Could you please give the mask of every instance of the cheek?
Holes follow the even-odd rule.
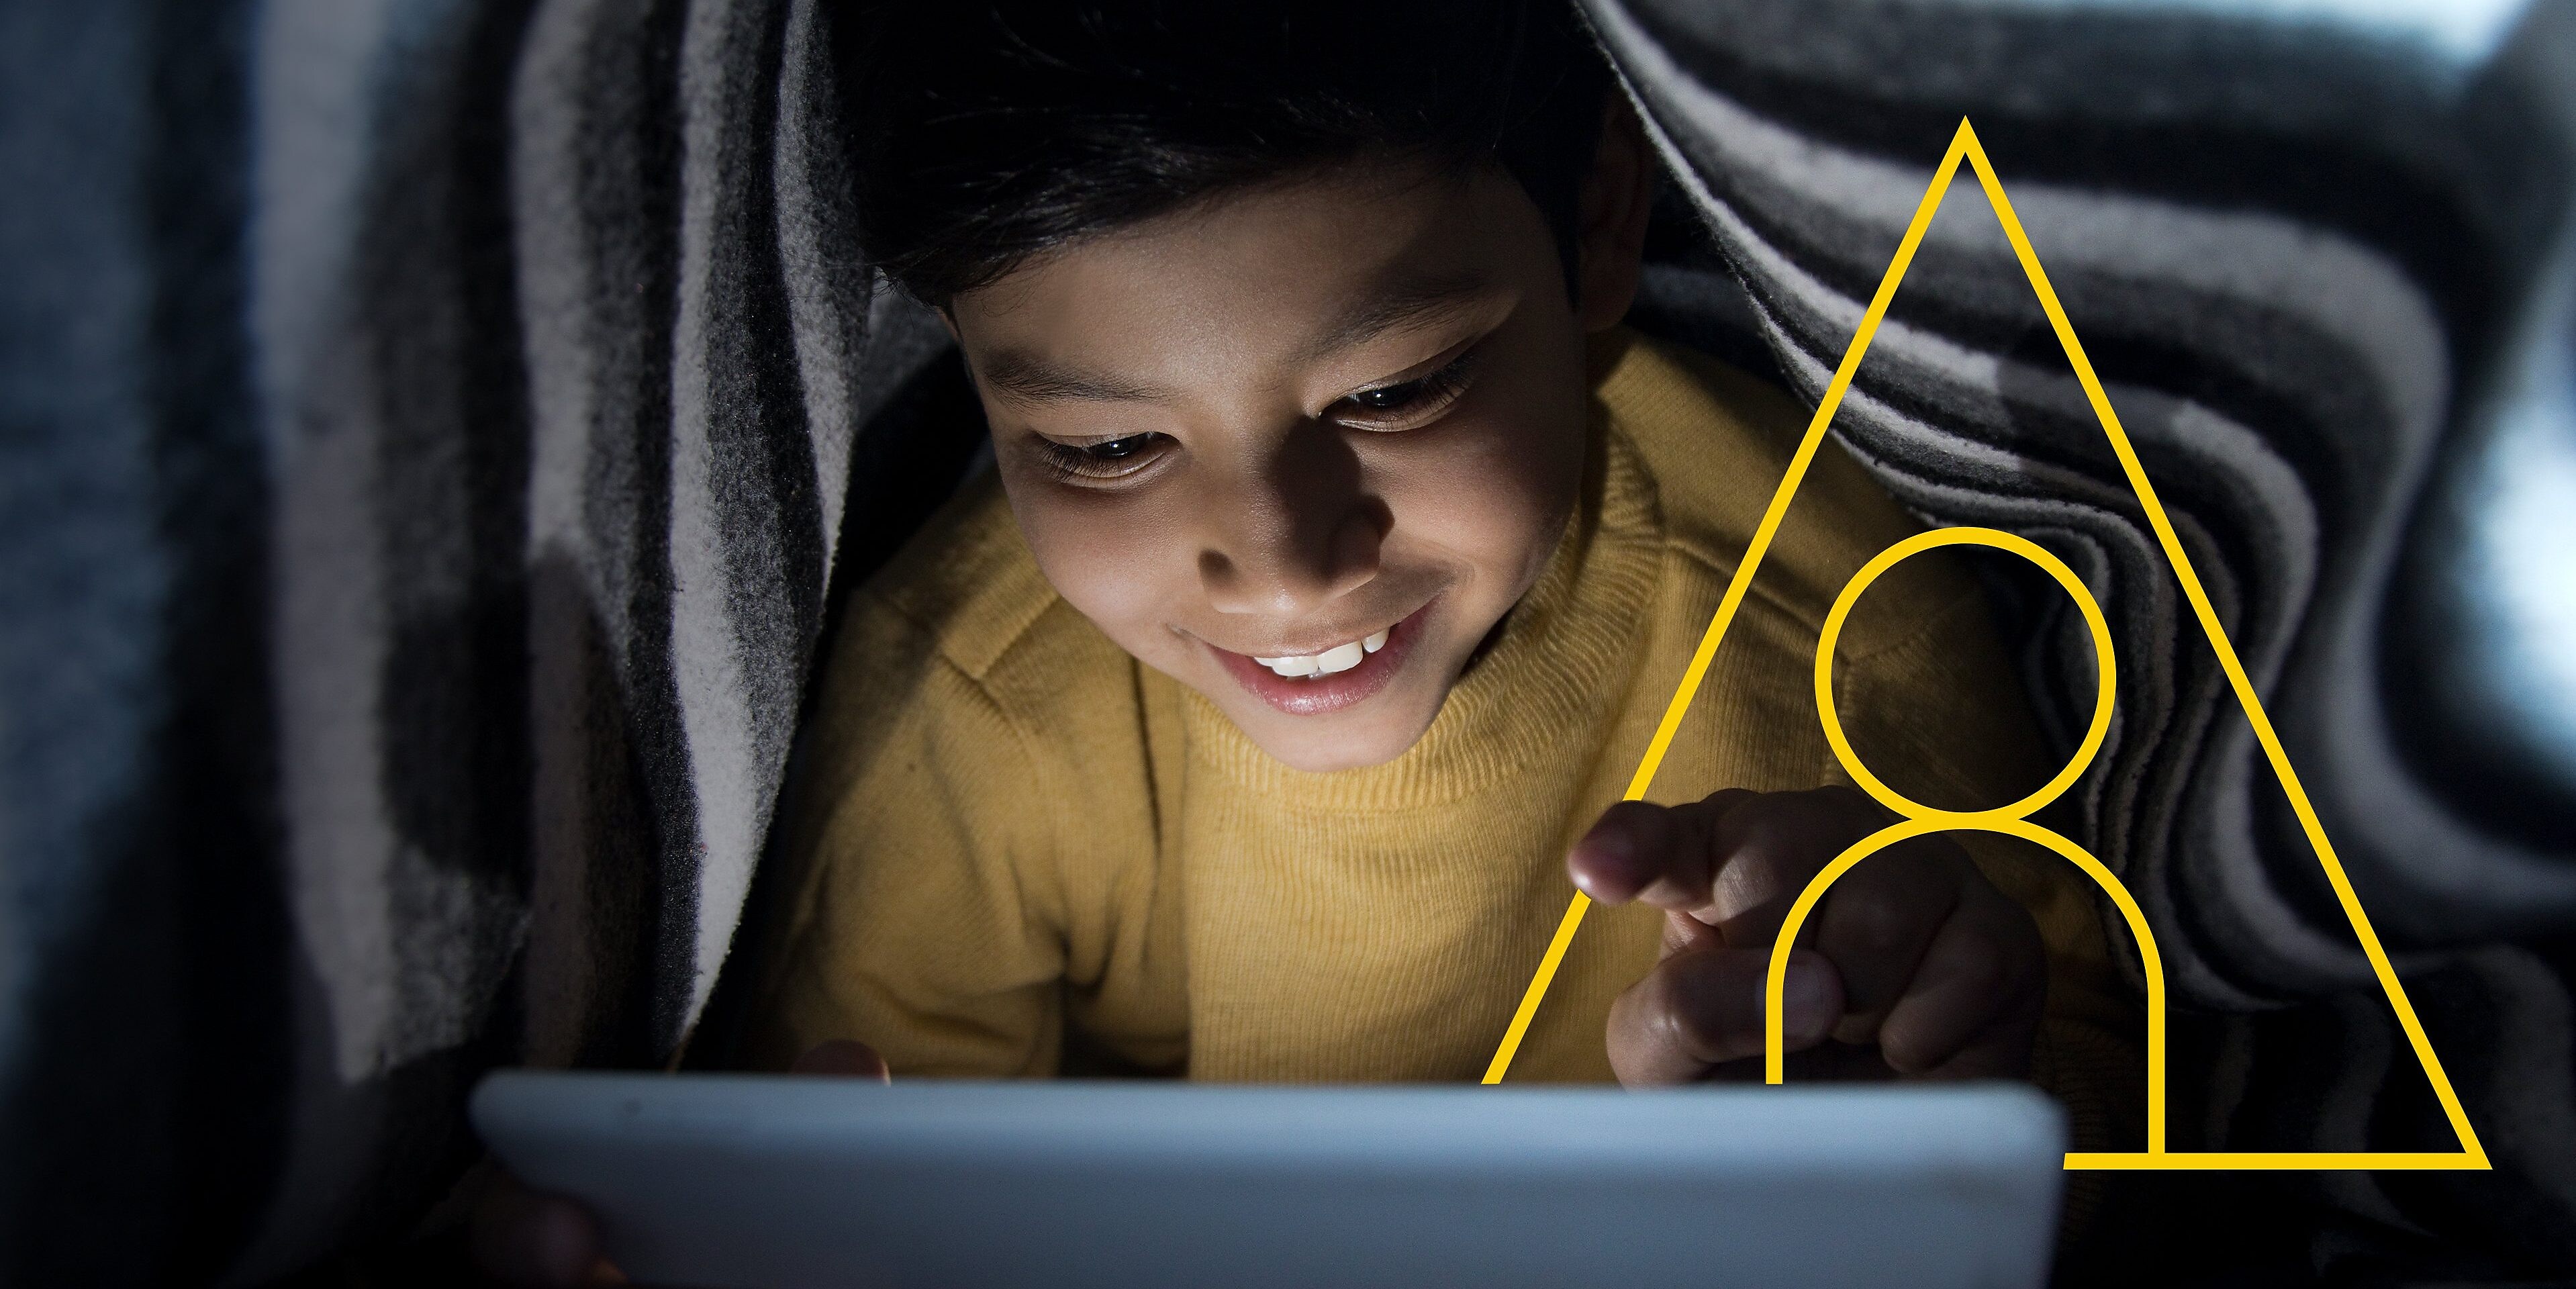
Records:
[[[1461,415],[1443,424],[1437,438],[1409,446],[1385,473],[1385,487],[1397,546],[1416,543],[1443,550],[1474,569],[1487,609],[1496,617],[1532,583],[1549,556],[1576,499],[1583,459],[1583,410],[1579,398],[1570,406],[1556,406],[1561,400],[1497,400],[1499,410],[1478,416]]]
[[[1049,481],[1020,479],[1006,472],[1004,482],[1017,522],[1043,573],[1061,597],[1129,652],[1149,658],[1170,644],[1170,632],[1163,630],[1171,595],[1171,524],[1152,509],[1075,495]]]

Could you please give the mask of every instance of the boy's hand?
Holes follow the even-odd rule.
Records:
[[[1608,1055],[1621,1082],[1632,1087],[1722,1077],[1760,1078],[1764,1043],[1764,987],[1770,950],[1791,905],[1812,877],[1851,844],[1884,826],[1892,817],[1855,789],[1828,787],[1805,792],[1721,791],[1698,803],[1673,808],[1628,801],[1612,807],[1574,849],[1567,863],[1575,885],[1605,904],[1641,901],[1668,910],[1660,963],[1614,1003],[1608,1024]],[[1786,1051],[1814,1053],[1792,1063],[1791,1077],[1908,1078],[2018,1077],[2025,1074],[2045,995],[2045,955],[2036,924],[2021,906],[1988,883],[1955,842],[1933,834],[1889,845],[1847,872],[1809,915],[1788,964],[1782,1022]]]
[[[508,1284],[554,1289],[627,1283],[626,1277],[601,1252],[595,1219],[579,1202],[566,1197],[530,1191],[505,1172],[475,1209],[470,1242],[475,1261],[484,1272]],[[792,1064],[789,1072],[889,1081],[888,1064],[871,1048],[855,1041],[835,1040],[812,1047]]]

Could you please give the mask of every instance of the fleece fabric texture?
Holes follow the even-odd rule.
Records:
[[[1801,0],[1586,0],[1585,7],[1716,248],[1703,275],[1667,274],[1649,295],[1680,308],[1743,287],[1781,378],[1812,401],[1823,392],[1959,120],[1971,119],[2489,1153],[2495,1172],[2214,1178],[2251,1187],[2269,1230],[2310,1229],[2303,1259],[2323,1275],[2405,1281],[2576,1275],[2576,655],[2567,651],[2576,459],[2576,5],[2138,5],[1805,3]],[[2019,531],[2069,562],[2109,610],[2118,664],[2118,723],[2080,792],[2078,832],[2145,906],[2177,1005],[2172,1149],[2456,1150],[2456,1140],[1986,201],[1964,165],[1835,420],[1840,439],[1921,518]],[[2093,703],[2088,633],[2058,588],[2022,577],[2024,670],[2055,746],[2070,747]]]
[[[849,252],[823,0],[9,0],[0,3],[0,707],[0,1282],[253,1284],[410,1230],[474,1155],[463,1097],[495,1063],[658,1065],[729,1010],[728,948],[767,839],[830,595],[872,572],[950,493],[975,444],[937,321],[872,287]],[[2499,1168],[2495,1173],[2262,1178],[2300,1276],[2453,1283],[2576,1276],[2576,832],[2576,701],[2565,678],[2576,305],[2571,10],[2565,0],[2271,5],[1604,1],[1587,5],[1715,243],[1668,237],[1645,315],[1813,397],[1960,113],[1973,114],[2233,629]],[[1944,216],[1838,426],[1857,459],[1920,516],[2021,529],[2086,571],[2120,631],[2124,724],[2087,796],[2089,843],[2131,881],[2183,986],[2176,1144],[2444,1146],[2438,1118],[2118,490],[1972,192]],[[2036,590],[2018,632],[2044,731],[2085,706],[2053,588]]]
[[[971,489],[853,599],[823,683],[783,855],[798,871],[776,977],[756,1006],[754,1059],[776,1067],[818,1041],[856,1037],[878,1047],[898,1075],[1045,1076],[1062,1069],[1067,1049],[1103,1052],[1127,1067],[1238,1081],[1474,1080],[1482,1074],[1564,907],[1564,851],[1624,789],[1804,430],[1805,414],[1772,385],[1617,331],[1596,346],[1591,461],[1580,508],[1544,572],[1411,750],[1380,766],[1322,774],[1294,770],[1265,754],[1203,697],[1129,657],[1049,587],[992,482]],[[1650,800],[1689,802],[1723,786],[1783,791],[1845,781],[1815,714],[1810,667],[1827,610],[1853,571],[1916,527],[1839,448],[1821,454],[1662,766]],[[2046,780],[2026,706],[1975,581],[1936,558],[1922,558],[1878,582],[1837,645],[1837,711],[1865,762],[1899,790],[1951,810],[2005,803]],[[2107,1148],[2113,1102],[2136,1118],[2137,1028],[2077,871],[2036,848],[2001,838],[1978,855],[1997,884],[2031,908],[2052,951],[2047,1064],[2093,1148]],[[1664,915],[1638,905],[1589,916],[1511,1068],[1515,1081],[1610,1081],[1603,1034],[1610,1001],[1658,961]]]
[[[820,5],[609,0],[295,0],[0,9],[1,161],[11,188],[0,277],[0,747],[0,1281],[16,1284],[256,1283],[413,1226],[478,1152],[462,1114],[474,1078],[495,1064],[665,1064],[712,991],[761,849],[836,562],[880,562],[964,472],[971,439],[922,440],[876,414],[906,405],[945,340],[935,321],[875,290],[853,247]]]

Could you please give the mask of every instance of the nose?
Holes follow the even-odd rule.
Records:
[[[1210,605],[1220,613],[1293,618],[1311,612],[1368,583],[1378,574],[1385,527],[1383,506],[1360,492],[1357,459],[1329,428],[1308,427],[1234,481],[1234,486],[1211,499],[1197,568]]]

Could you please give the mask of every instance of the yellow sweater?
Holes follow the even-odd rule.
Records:
[[[1202,698],[1130,658],[1051,591],[990,479],[966,491],[851,601],[832,653],[803,771],[790,799],[786,927],[755,1003],[754,1057],[773,1066],[825,1038],[857,1037],[881,1049],[898,1075],[1048,1076],[1066,1067],[1159,1070],[1218,1080],[1472,1080],[1482,1073],[1570,895],[1563,853],[1625,786],[1804,427],[1805,414],[1778,391],[1723,366],[1618,331],[1596,344],[1592,449],[1581,508],[1545,572],[1416,746],[1380,767],[1313,775],[1270,760]],[[1651,799],[1679,803],[1725,787],[1798,790],[1841,778],[1813,710],[1810,663],[1824,613],[1853,570],[1916,527],[1838,446],[1820,453],[1663,765]],[[2045,780],[2028,716],[1973,583],[1954,566],[1920,556],[1876,583],[1840,640],[1839,712],[1864,759],[1897,789],[1940,807],[2006,802]],[[2072,867],[2015,841],[1963,838],[1992,877],[2036,914],[2054,955],[2039,1077],[2071,1102],[2082,1138],[2099,1138],[2105,1093],[2137,1072],[2092,904]],[[1600,907],[1588,918],[1514,1063],[1514,1080],[1607,1080],[1603,1022],[1612,999],[1656,961],[1660,913]]]

